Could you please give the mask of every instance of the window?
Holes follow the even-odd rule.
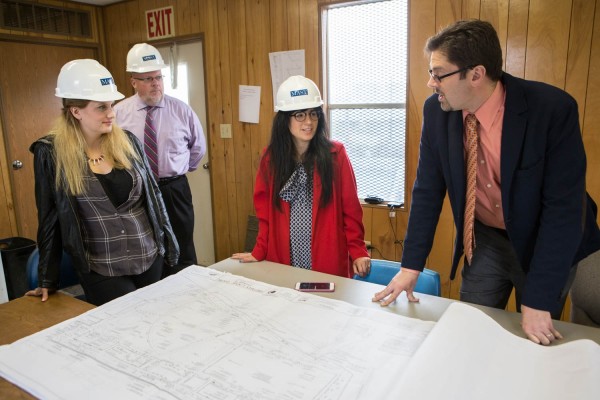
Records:
[[[342,142],[346,147],[356,175],[359,197],[376,196],[388,201],[403,203],[405,198],[405,143],[407,75],[407,37],[408,31],[407,0],[389,0],[385,1],[344,3],[326,7],[323,12],[324,80],[332,139]]]
[[[189,105],[189,97],[188,76],[188,72],[187,63],[181,62],[177,65],[177,87],[175,88],[172,87],[172,76],[170,67],[163,69],[164,79],[163,78],[164,86],[164,93],[168,95],[178,99]]]
[[[53,33],[81,37],[91,37],[91,17],[89,12],[71,8],[63,7],[62,5],[52,6],[30,1],[14,0],[0,0],[0,27],[9,30],[17,30],[30,31],[40,33]]]

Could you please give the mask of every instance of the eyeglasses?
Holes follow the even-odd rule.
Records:
[[[157,75],[159,76],[141,78],[135,77],[133,77],[135,80],[142,81],[146,83],[152,83],[155,79],[157,82],[161,82],[163,80],[164,76],[165,75]]]
[[[295,121],[301,122],[305,121],[307,116],[308,115],[312,121],[316,121],[320,118],[321,112],[317,110],[312,110],[308,112],[306,111],[302,111],[294,113],[291,115],[297,120]]]
[[[475,67],[472,65],[460,69],[453,72],[442,75],[441,76],[433,73],[433,70],[429,69],[431,70],[428,71],[432,79],[433,78],[438,83],[442,81],[442,79],[443,79],[456,74],[471,69]]]

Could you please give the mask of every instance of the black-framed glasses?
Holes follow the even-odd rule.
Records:
[[[135,80],[142,81],[146,83],[152,83],[155,79],[157,82],[161,82],[163,80],[164,76],[165,75],[157,75],[159,76],[141,78],[137,77],[133,77]]]
[[[429,73],[432,79],[433,78],[438,83],[442,81],[442,79],[449,77],[458,73],[460,73],[468,70],[474,68],[474,67],[475,66],[471,65],[449,73],[442,75],[438,75],[433,73],[433,70],[428,70]]]
[[[295,121],[301,122],[305,121],[307,116],[308,115],[312,121],[317,121],[322,113],[318,110],[311,110],[309,111],[301,111],[290,114],[297,120]]]

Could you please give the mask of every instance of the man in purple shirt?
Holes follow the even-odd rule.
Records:
[[[206,151],[206,141],[199,119],[190,106],[179,100],[164,94],[163,77],[161,69],[167,67],[157,49],[145,42],[132,47],[127,56],[127,71],[131,73],[131,84],[137,93],[114,106],[117,124],[122,128],[134,134],[148,147],[147,118],[149,112],[151,118],[149,123],[156,141],[153,147],[155,154],[148,156],[149,164],[158,172],[156,177],[180,250],[179,265],[175,268],[165,268],[165,276],[174,273],[192,264],[198,264],[193,240],[194,214],[191,192],[186,173],[197,169]]]

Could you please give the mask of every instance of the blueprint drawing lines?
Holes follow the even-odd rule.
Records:
[[[279,287],[206,268],[193,266],[166,279],[7,346],[0,347],[0,374],[36,396],[47,399],[220,399],[334,400],[384,398],[398,380],[412,356],[435,324],[377,310],[358,307],[343,302]]]

